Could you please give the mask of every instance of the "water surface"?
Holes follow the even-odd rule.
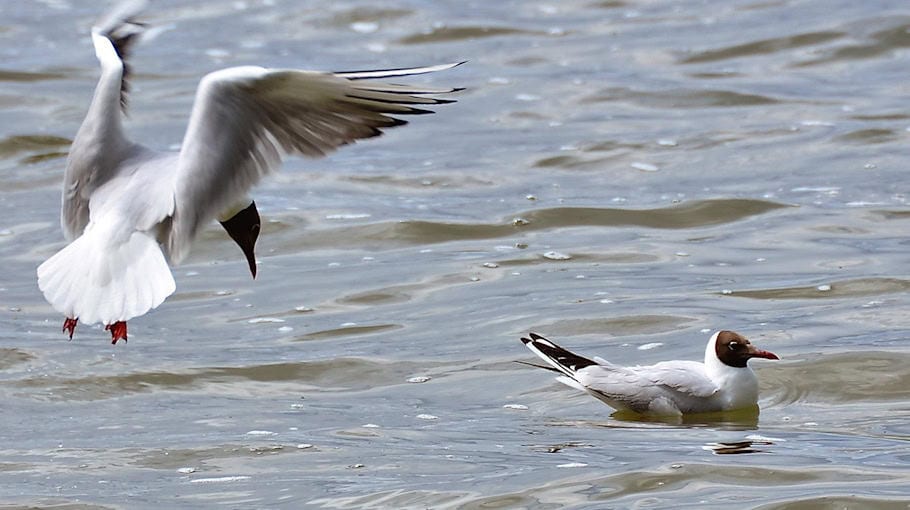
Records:
[[[454,105],[319,161],[294,159],[254,193],[264,218],[258,279],[251,282],[241,253],[215,225],[203,232],[189,260],[174,271],[179,291],[158,309],[130,322],[130,343],[113,346],[100,326],[80,326],[73,342],[60,333],[62,318],[45,303],[35,284],[35,267],[63,245],[58,222],[59,187],[66,151],[85,111],[97,72],[87,30],[102,10],[92,2],[53,1],[0,3],[0,396],[0,504],[5,508],[595,508],[899,509],[910,506],[910,300],[908,294],[907,81],[910,11],[904,1],[667,2],[579,1],[429,2],[297,2],[286,0],[155,2],[146,21],[168,29],[136,50],[129,133],[160,149],[179,145],[199,76],[220,67],[244,64],[341,70],[470,60],[461,68],[411,81],[466,87]],[[709,334],[719,328],[736,329],[784,360],[754,363],[762,383],[761,413],[674,420],[624,416],[514,360],[532,360],[517,338],[533,330],[579,352],[631,364],[700,357]]]

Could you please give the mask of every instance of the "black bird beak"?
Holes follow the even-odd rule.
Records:
[[[246,257],[252,277],[255,279],[257,272],[256,260],[254,250],[261,226],[260,217],[254,201],[248,207],[242,210],[227,220],[220,223],[230,236],[241,249]]]

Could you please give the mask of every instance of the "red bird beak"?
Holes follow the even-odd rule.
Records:
[[[769,351],[758,349],[754,347],[749,350],[750,357],[764,358],[766,359],[777,360],[781,359],[777,355]]]

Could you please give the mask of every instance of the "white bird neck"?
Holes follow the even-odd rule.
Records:
[[[716,332],[709,340],[706,347],[704,363],[706,375],[720,388],[722,388],[725,394],[723,398],[727,399],[732,407],[739,407],[754,404],[757,399],[758,391],[758,381],[757,377],[750,367],[735,367],[725,364],[716,355],[716,341],[720,332]]]
[[[750,377],[755,377],[750,367],[734,367],[726,364],[719,359],[717,355],[716,346],[717,339],[720,332],[716,332],[710,338],[706,346],[704,360],[707,375],[714,380],[718,381],[724,379],[736,376],[740,377],[746,374],[752,375]]]

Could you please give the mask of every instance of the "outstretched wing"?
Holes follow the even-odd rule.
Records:
[[[125,109],[129,67],[126,62],[131,46],[144,31],[144,25],[134,20],[146,2],[138,0],[133,0],[119,4],[102,18],[92,29],[92,40],[101,68],[101,74],[92,103],[70,149],[64,177],[61,213],[61,225],[67,239],[71,241],[81,235],[89,220],[89,197],[100,187],[116,175],[119,162],[132,152],[131,145],[122,132],[118,107]]]
[[[431,96],[461,90],[453,88],[438,89],[389,84],[370,80],[421,74],[453,68],[459,63],[419,68],[332,73],[292,70],[274,70],[251,66],[224,69],[205,76],[199,85],[192,114],[179,158],[176,188],[176,208],[166,246],[173,261],[180,261],[199,228],[242,199],[263,176],[277,169],[283,154],[299,154],[317,158],[356,140],[380,135],[383,129],[406,124],[395,115],[433,113],[417,106],[445,104],[453,101]]]
[[[128,62],[128,58],[133,46],[146,30],[146,24],[139,22],[136,18],[147,5],[147,0],[127,0],[117,5],[100,20],[93,28],[93,32],[103,36],[110,40],[118,57],[122,61],[123,67],[120,92],[120,102],[122,109],[126,110],[129,85],[128,80],[131,73],[131,68]]]

